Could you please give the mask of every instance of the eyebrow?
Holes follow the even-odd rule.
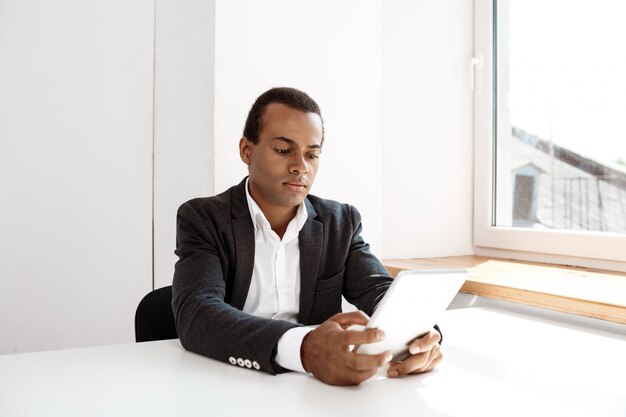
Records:
[[[297,145],[295,141],[286,137],[280,136],[279,136],[272,138],[273,141],[276,140],[284,142],[292,146]],[[321,145],[316,144],[314,145],[308,145],[307,148],[310,149],[321,149]]]

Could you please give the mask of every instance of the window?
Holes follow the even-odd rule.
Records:
[[[623,51],[626,28],[621,22],[626,18],[626,4],[618,0],[601,0],[592,3],[549,0],[476,0],[474,64],[483,62],[481,68],[475,72],[475,119],[476,161],[475,245],[482,246],[622,261],[626,261],[626,130],[623,123],[626,107],[626,55]]]

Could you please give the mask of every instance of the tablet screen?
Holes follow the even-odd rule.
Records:
[[[464,283],[468,274],[466,270],[458,269],[442,269],[438,270],[414,270],[402,271],[394,280],[369,321],[367,327],[382,329],[385,333],[385,339],[379,342],[357,346],[354,350],[358,353],[376,354],[389,350],[393,353],[394,361],[402,360],[408,356],[408,346],[412,340],[430,331],[443,311],[447,308]]]

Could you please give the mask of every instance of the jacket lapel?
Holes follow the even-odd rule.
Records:
[[[247,203],[245,190],[246,178],[241,183],[234,188],[232,193],[231,202],[232,229],[235,246],[235,257],[236,261],[233,288],[230,303],[233,307],[242,310],[245,304],[249,289],[253,271],[254,264],[255,244],[254,228]]]
[[[304,201],[308,214],[308,219],[299,234],[300,262],[300,273],[301,277],[300,288],[300,304],[298,321],[303,324],[308,324],[313,304],[317,278],[321,256],[323,236],[323,224],[316,220],[316,212],[307,198]]]

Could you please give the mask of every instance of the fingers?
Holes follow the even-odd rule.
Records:
[[[404,361],[399,363],[392,364],[387,371],[389,377],[394,377],[431,371],[436,366],[440,363],[443,358],[438,342],[441,340],[441,335],[435,330],[431,330],[430,332],[412,341],[409,347],[409,351],[412,355]]]
[[[373,343],[384,340],[385,336],[384,332],[380,330],[376,329],[367,329],[363,330],[347,330],[337,335],[340,339],[340,343],[347,345],[359,345],[364,344]]]
[[[383,352],[376,355],[356,354],[348,351],[342,361],[350,368],[357,371],[374,370],[374,371],[388,363],[392,358],[392,354],[389,352]]]
[[[346,329],[352,325],[367,325],[369,318],[364,312],[360,311],[355,311],[347,313],[339,313],[327,320],[332,321],[337,323],[344,329]]]
[[[412,374],[427,372],[431,371],[434,367],[440,363],[443,358],[439,345],[435,344],[430,350],[411,356],[402,362],[393,364],[389,368],[387,373],[389,377],[395,377]]]
[[[441,339],[441,335],[435,330],[431,330],[430,332],[412,341],[409,347],[409,352],[413,355],[421,352],[425,352],[430,350],[439,343]]]
[[[334,334],[334,336],[338,338],[336,342],[345,346],[366,344],[381,341],[386,337],[383,331],[378,329],[372,329],[348,330],[350,326],[367,324],[368,316],[359,310],[354,312],[338,314],[330,318],[327,322],[335,323],[340,326],[343,330]]]
[[[376,355],[369,355],[357,354],[349,350],[351,345],[370,343],[384,339],[384,333],[376,329],[367,329],[362,331],[346,330],[350,325],[367,323],[367,316],[360,312],[352,312],[334,316],[306,335],[303,340],[300,351],[302,364],[305,370],[324,382],[335,385],[354,385],[358,384],[374,375],[378,369],[390,360],[390,355],[386,352]]]
[[[424,372],[429,372],[433,370],[443,359],[443,355],[441,353],[439,356],[432,360],[430,364],[422,371]],[[416,372],[419,373],[420,371]]]
[[[384,339],[385,335],[381,330],[375,329],[347,330],[354,325],[359,325],[363,326],[367,324],[370,318],[362,311],[355,311],[348,313],[338,313],[326,321],[329,322],[333,322],[338,324],[345,331],[338,334],[341,339],[337,342],[347,345],[357,345],[376,342]]]

